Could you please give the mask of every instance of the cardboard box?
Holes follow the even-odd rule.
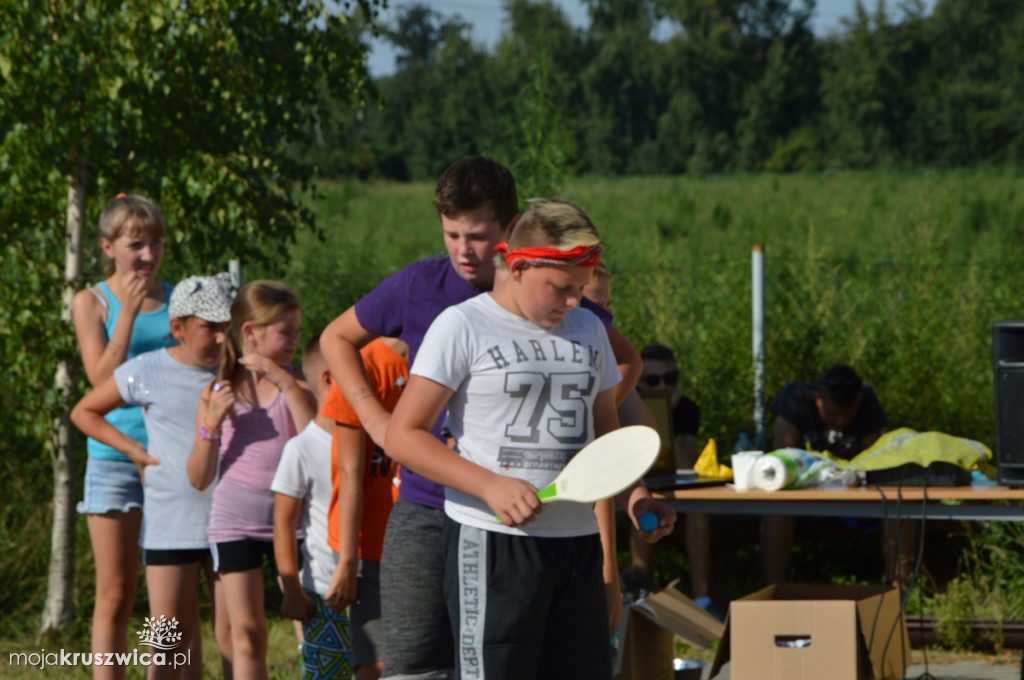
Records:
[[[879,587],[783,584],[766,588],[731,603],[726,621],[726,629],[709,677],[714,678],[725,664],[731,660],[730,675],[731,680],[895,680],[903,677],[910,656],[910,644],[897,590],[891,589],[881,593]]]
[[[723,623],[705,611],[676,589],[674,581],[667,588],[627,608],[624,612],[617,634],[615,669],[615,680],[672,680],[674,676],[674,637],[678,636],[691,647],[706,649],[723,635],[725,627]]]

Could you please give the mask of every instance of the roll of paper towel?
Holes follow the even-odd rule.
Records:
[[[771,452],[759,457],[754,463],[751,473],[751,485],[757,489],[772,491],[788,488],[802,488],[818,486],[830,480],[836,465],[820,455],[794,448],[786,448]]]
[[[792,459],[786,460],[772,453],[770,453],[759,457],[755,460],[751,472],[751,483],[754,488],[770,491],[776,491],[784,488],[790,484],[796,479],[797,471]]]

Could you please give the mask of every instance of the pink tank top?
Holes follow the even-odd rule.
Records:
[[[222,425],[219,478],[214,489],[208,530],[210,543],[233,541],[248,538],[273,541],[273,517],[274,495],[270,488],[286,442],[297,433],[283,393],[279,391],[267,408],[251,407],[240,402],[235,402],[231,414]]]

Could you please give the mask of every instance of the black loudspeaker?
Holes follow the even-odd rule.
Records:
[[[1024,321],[1002,321],[993,323],[992,336],[995,406],[995,453],[999,483],[1010,486],[1024,486]]]

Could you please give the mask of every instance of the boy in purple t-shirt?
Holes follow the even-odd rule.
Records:
[[[508,169],[494,160],[477,156],[459,159],[442,174],[435,191],[434,204],[440,218],[447,254],[423,259],[395,273],[334,320],[323,332],[321,343],[333,376],[374,442],[383,443],[390,415],[375,397],[363,370],[358,349],[377,336],[402,338],[409,346],[409,364],[414,361],[423,337],[434,319],[445,309],[491,289],[495,275],[494,247],[508,238],[518,218],[518,200],[514,180]],[[403,467],[398,499],[388,520],[381,564],[382,621],[385,639],[384,678],[448,679],[454,663],[454,644],[442,590],[444,556],[440,536],[445,517],[443,488]],[[613,326],[608,333],[621,372],[625,373],[623,396],[643,369],[638,352]],[[618,590],[614,543],[606,547],[605,580],[610,593]],[[617,594],[608,603],[616,620],[622,606]],[[443,414],[432,430],[440,439]],[[610,327],[610,316],[601,318]]]

